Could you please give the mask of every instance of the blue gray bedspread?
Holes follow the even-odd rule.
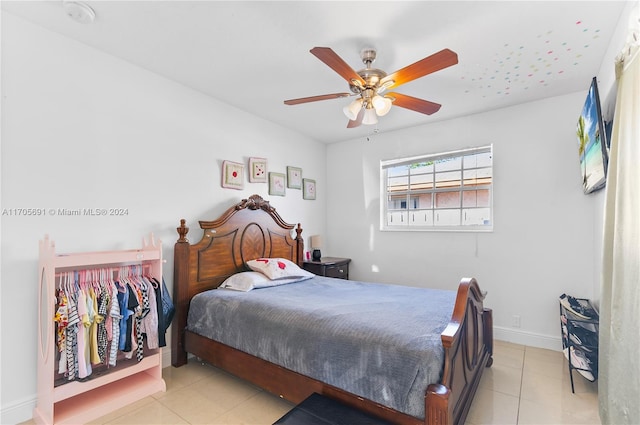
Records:
[[[444,359],[444,354],[440,335],[450,320],[457,292],[351,281],[318,276],[302,282],[244,292],[220,289],[200,293],[192,299],[188,319],[189,330],[258,357],[418,418],[425,418],[424,398],[427,386],[440,381]]]

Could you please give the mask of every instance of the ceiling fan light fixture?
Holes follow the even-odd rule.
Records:
[[[387,114],[391,109],[392,103],[391,99],[379,95],[375,95],[372,100],[372,104],[378,116],[383,116]]]
[[[365,111],[364,116],[362,120],[362,124],[366,125],[370,125],[377,124],[378,122],[377,115],[375,110],[372,106],[371,108],[366,108]]]
[[[343,111],[346,116],[351,120],[356,120],[357,117],[359,112],[362,107],[363,102],[362,98],[358,98],[343,108]]]

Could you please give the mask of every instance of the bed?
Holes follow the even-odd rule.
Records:
[[[216,220],[199,222],[203,234],[198,242],[191,244],[187,238],[189,229],[184,218],[177,229],[179,236],[174,249],[174,302],[176,310],[172,328],[172,365],[176,368],[187,363],[188,353],[297,404],[315,392],[395,424],[463,424],[484,369],[492,364],[492,311],[483,307],[484,296],[474,278],[463,278],[455,291],[430,290],[320,277],[306,278],[300,282],[243,292],[219,288],[230,276],[246,272],[251,260],[266,258],[286,259],[302,267],[304,248],[301,225],[287,224],[267,201],[257,194],[230,207]],[[400,367],[385,356],[383,345],[358,337],[376,338],[378,334],[386,335],[392,343],[386,343],[405,366]],[[388,305],[396,304],[403,296],[415,304],[401,312],[382,316]],[[264,340],[241,340],[236,336],[223,336],[246,320],[248,328],[237,333],[268,339]],[[311,350],[289,345],[304,340],[323,341],[320,349]],[[217,317],[203,320],[199,312],[208,309],[201,306],[216,302]],[[248,316],[256,316],[263,305],[270,317],[254,318],[260,325],[249,321]],[[236,307],[248,303],[250,312],[235,316]],[[398,326],[410,321],[399,314],[413,311],[412,326]],[[350,321],[358,322],[364,329],[341,329]],[[363,302],[359,305],[346,300],[350,291]],[[417,320],[440,317],[438,323],[424,325]],[[291,309],[292,305],[313,306],[305,311]],[[332,298],[341,302],[321,303]],[[390,376],[381,375],[387,368]]]

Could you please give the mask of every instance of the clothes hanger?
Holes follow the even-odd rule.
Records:
[[[65,275],[63,276],[65,280],[64,285],[65,291],[66,289],[67,294],[71,294],[75,292],[74,289],[75,289],[73,285],[73,272],[70,271],[63,274]]]
[[[122,273],[123,268],[121,267],[119,268],[115,268],[113,269],[113,273],[117,273],[115,280],[115,284],[118,291],[119,292],[123,293],[127,292],[126,285],[122,280],[123,272]]]
[[[113,276],[116,270],[115,268],[109,268],[107,271],[107,280],[109,284],[110,290],[112,292],[117,291],[117,287],[113,278]]]

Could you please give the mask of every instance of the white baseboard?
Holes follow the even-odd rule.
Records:
[[[529,346],[558,351],[562,351],[562,342],[560,336],[554,336],[544,335],[512,328],[494,326],[493,331],[494,339]]]
[[[2,406],[2,410],[0,412],[0,424],[5,425],[13,425],[30,420],[33,416],[33,411],[36,405],[36,395],[16,401],[6,406]]]

